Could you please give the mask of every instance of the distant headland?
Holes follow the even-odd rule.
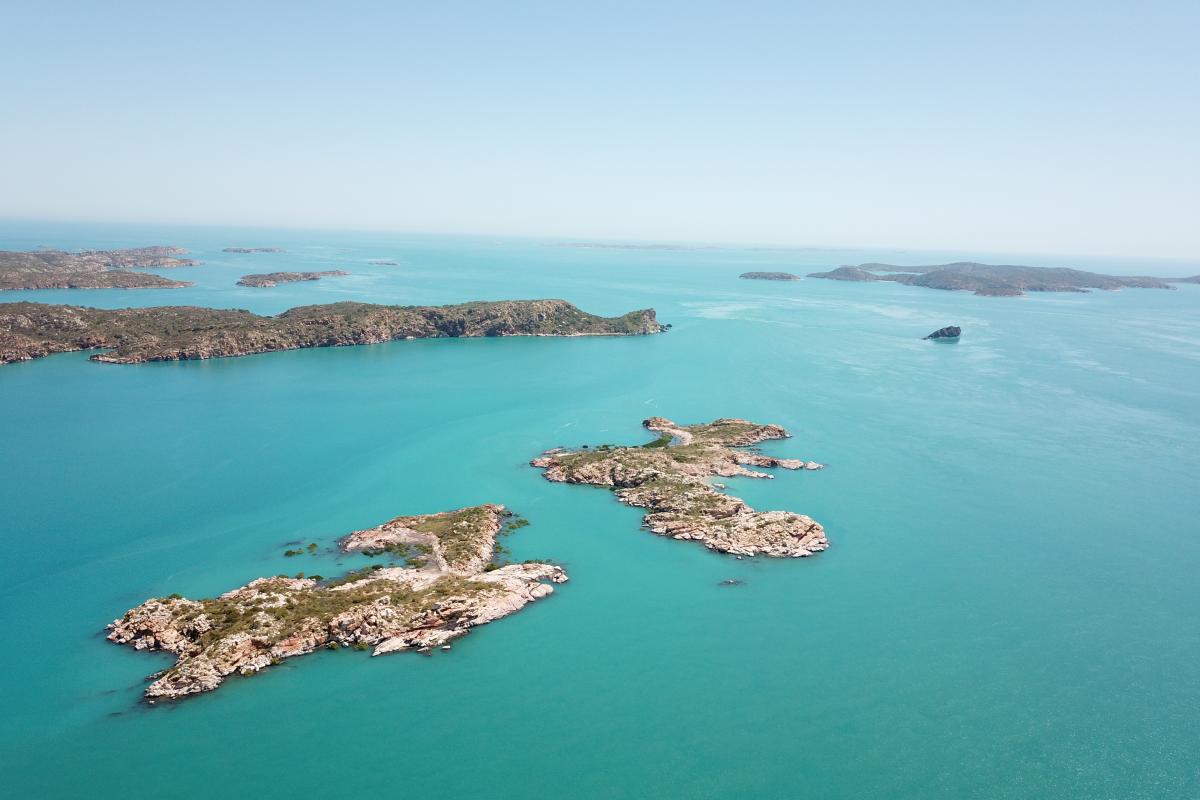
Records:
[[[1012,265],[991,265],[973,262],[957,262],[948,264],[910,267],[876,263],[840,267],[831,271],[811,273],[808,277],[854,282],[889,281],[935,289],[971,291],[980,296],[1019,296],[1027,291],[1050,292],[1085,292],[1092,289],[1114,290],[1127,287],[1169,289],[1173,288],[1168,280],[1145,276],[1114,276],[1066,268],[1047,268]]]
[[[379,343],[399,339],[520,336],[623,336],[661,333],[669,327],[658,322],[653,309],[645,309],[610,318],[589,314],[562,300],[540,300],[475,302],[443,306],[396,306],[351,302],[295,307],[276,316],[260,316],[247,311],[174,306],[112,310],[25,302],[0,304],[0,364],[37,358],[55,353],[103,348],[91,360],[112,363],[205,359],[295,349]]]
[[[351,274],[342,270],[330,270],[326,271],[292,272],[277,272],[262,274],[256,274],[244,275],[236,284],[243,286],[265,288],[274,287],[279,283],[309,281],[316,281],[323,277],[336,276],[345,276]]]
[[[783,281],[792,281],[801,280],[800,276],[788,272],[756,271],[742,273],[739,277],[740,279]]]
[[[467,634],[471,628],[508,616],[553,593],[553,586],[569,579],[561,567],[546,562],[500,563],[497,536],[524,524],[499,505],[487,505],[434,514],[396,518],[376,528],[353,533],[341,540],[341,548],[402,556],[408,552],[407,567],[376,565],[329,580],[320,575],[261,578],[212,599],[190,600],[177,594],[148,600],[107,625],[108,640],[144,651],[162,651],[176,656],[175,665],[155,675],[143,694],[147,700],[174,699],[214,690],[231,674],[251,675],[291,657],[312,653],[320,648],[370,650],[374,656],[404,650],[450,649],[449,642]]]
[[[789,438],[788,432],[780,426],[727,418],[704,424],[682,426],[660,416],[645,420],[642,426],[661,435],[646,445],[626,447],[603,445],[593,448],[549,450],[530,463],[544,470],[544,477],[550,481],[603,486],[612,489],[622,503],[648,509],[644,522],[649,531],[679,540],[695,540],[714,551],[746,556],[803,557],[825,550],[828,546],[823,527],[808,516],[786,511],[755,511],[742,500],[723,493],[707,479],[714,476],[774,477],[745,467],[821,470],[820,463],[770,457],[744,448],[767,440]]]
[[[193,285],[188,282],[168,279],[157,275],[129,271],[138,268],[169,268],[197,266],[199,261],[176,257],[187,253],[183,248],[168,246],[147,247],[111,250],[89,250],[74,252],[60,250],[0,251],[0,290],[126,288],[177,288]]]

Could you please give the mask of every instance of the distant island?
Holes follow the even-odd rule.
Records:
[[[781,281],[790,281],[801,280],[800,276],[787,272],[753,271],[743,273],[738,277],[742,279],[762,280]]]
[[[831,271],[812,273],[808,277],[855,282],[864,281],[892,281],[908,285],[947,290],[966,290],[982,296],[1020,296],[1026,291],[1059,292],[1083,292],[1093,289],[1111,290],[1128,287],[1169,289],[1173,288],[1167,280],[1143,276],[1113,276],[1065,268],[1048,268],[1008,265],[991,265],[972,262],[958,262],[949,264],[911,267],[874,263],[840,267]]]
[[[1200,284],[1200,275],[1195,276],[1178,278],[1170,278],[1164,279],[1171,283],[1179,283]]]
[[[0,304],[0,364],[32,359],[60,352],[101,349],[91,360],[112,363],[205,359],[304,348],[368,344],[400,339],[511,336],[591,336],[655,334],[670,327],[657,322],[654,309],[645,309],[610,318],[591,315],[562,300],[476,302],[434,307],[380,305],[352,302],[296,307],[275,316],[260,316],[247,311],[174,306],[111,310],[27,302]]]
[[[612,489],[622,503],[648,509],[644,522],[649,531],[675,539],[697,541],[717,552],[751,556],[806,557],[829,547],[822,525],[807,516],[785,511],[757,512],[740,499],[721,492],[707,480],[712,476],[773,477],[746,467],[820,470],[821,464],[767,456],[744,448],[767,440],[788,438],[788,432],[780,426],[758,424],[740,419],[718,419],[712,423],[684,426],[656,416],[644,421],[642,426],[661,435],[646,445],[627,447],[607,445],[576,450],[554,449],[532,460],[531,465],[544,470],[544,477],[550,481],[603,486]]]
[[[190,282],[171,280],[157,275],[129,271],[138,268],[167,268],[195,266],[200,262],[176,257],[187,252],[179,247],[153,246],[148,247],[102,251],[98,250],[71,252],[59,250],[15,251],[0,251],[0,290],[114,288],[176,288],[190,286]]]
[[[329,276],[343,276],[351,274],[342,270],[331,270],[327,271],[303,272],[277,272],[262,274],[252,274],[243,276],[236,285],[264,288],[274,287],[279,283],[289,282],[314,281]]]
[[[564,243],[558,243],[554,246],[572,248],[599,249],[668,251],[714,249],[706,246],[649,243],[645,244],[631,243],[585,242],[568,242]]]
[[[370,260],[366,263],[373,265],[392,266],[398,266],[398,262],[391,260],[385,260],[377,259],[375,260]]]
[[[155,675],[143,694],[148,701],[180,698],[217,689],[230,674],[251,675],[287,659],[325,649],[371,650],[373,656],[404,650],[450,649],[449,642],[467,634],[470,628],[503,618],[554,592],[551,583],[562,584],[569,578],[561,566],[540,562],[500,564],[497,535],[519,526],[502,505],[486,505],[435,514],[396,518],[376,528],[352,533],[340,542],[344,551],[361,550],[407,557],[407,567],[376,565],[329,580],[320,575],[260,578],[213,599],[191,600],[177,594],[148,600],[107,625],[107,640],[143,651],[162,651],[176,656],[175,665]]]
[[[221,251],[227,253],[238,253],[242,254],[265,253],[282,253],[287,252],[283,249],[274,247],[226,247]]]

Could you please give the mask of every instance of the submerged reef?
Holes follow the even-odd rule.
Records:
[[[154,675],[144,694],[149,701],[178,698],[217,689],[230,674],[250,675],[289,658],[328,648],[350,647],[377,655],[408,649],[425,651],[467,634],[472,627],[500,619],[553,592],[551,584],[568,581],[562,567],[540,562],[500,565],[494,563],[498,536],[511,516],[501,505],[487,505],[436,514],[396,518],[373,529],[355,532],[340,541],[344,551],[425,553],[428,557],[406,567],[375,566],[330,580],[317,577],[262,577],[213,599],[193,600],[176,595],[147,600],[107,626],[108,641],[146,651],[161,651],[177,656],[174,666]]]
[[[676,539],[697,541],[717,552],[751,556],[806,557],[829,547],[822,525],[809,517],[788,511],[756,511],[740,499],[721,492],[707,480],[713,476],[774,477],[746,467],[819,470],[822,464],[771,457],[746,448],[767,440],[788,438],[788,431],[777,425],[759,424],[740,419],[719,419],[707,424],[682,426],[662,417],[644,420],[643,427],[660,434],[658,439],[642,446],[620,447],[605,445],[577,450],[551,449],[530,463],[544,470],[544,477],[551,481],[601,486],[612,489],[622,503],[648,509],[644,522],[649,531]]]

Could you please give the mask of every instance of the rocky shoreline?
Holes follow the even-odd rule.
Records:
[[[643,523],[651,532],[680,540],[698,541],[710,550],[742,556],[803,557],[825,550],[828,544],[822,525],[807,516],[787,511],[756,511],[740,499],[719,491],[708,479],[714,476],[774,477],[746,467],[818,470],[820,463],[770,457],[746,448],[767,440],[788,438],[789,434],[781,426],[759,424],[739,419],[720,419],[706,424],[683,426],[661,417],[644,420],[643,427],[660,434],[659,438],[643,446],[621,447],[606,445],[576,450],[553,449],[530,461],[549,481],[602,486],[613,490],[621,502],[648,510]]]
[[[0,251],[0,290],[111,288],[176,288],[191,286],[191,282],[172,280],[157,275],[130,271],[139,268],[170,268],[196,266],[198,261],[177,257],[186,253],[183,248],[162,246],[100,251],[71,252],[59,250],[15,251]]]
[[[370,568],[332,579],[278,576],[258,579],[213,599],[191,600],[177,595],[147,600],[107,626],[107,640],[143,651],[159,651],[176,655],[175,665],[155,675],[143,694],[147,700],[176,699],[217,689],[229,675],[251,675],[289,658],[309,654],[321,648],[371,650],[374,656],[405,650],[429,651],[467,634],[472,628],[507,616],[554,592],[552,586],[569,580],[561,566],[538,562],[497,566],[492,561],[498,535],[508,514],[502,505],[490,505],[416,517],[400,517],[368,531],[357,531],[342,540],[343,550],[367,550],[382,545],[426,543],[443,553],[423,566]]]
[[[254,274],[244,275],[237,281],[237,285],[260,288],[268,288],[273,287],[280,283],[310,281],[316,281],[324,277],[341,276],[349,275],[351,273],[341,270],[328,270],[326,271],[289,272],[276,272],[261,274]]]
[[[295,349],[370,344],[402,339],[461,337],[646,335],[664,332],[668,326],[659,323],[652,308],[610,318],[589,314],[562,300],[477,302],[445,306],[391,306],[352,302],[296,307],[276,316],[259,316],[248,311],[175,306],[112,310],[24,302],[0,304],[0,364],[33,359],[54,353],[105,348],[90,359],[108,363],[131,363],[228,357]]]

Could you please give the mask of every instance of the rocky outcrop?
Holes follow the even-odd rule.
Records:
[[[450,306],[390,306],[349,302],[293,308],[277,316],[260,316],[247,311],[178,306],[107,310],[74,306],[31,303],[0,304],[0,364],[68,351],[107,348],[106,352],[91,356],[92,360],[113,363],[200,359],[235,356],[291,349],[369,344],[399,339],[510,336],[592,336],[653,334],[667,328],[657,322],[653,308],[609,318],[588,314],[563,300],[469,302]]]
[[[926,340],[939,339],[958,339],[961,335],[961,328],[957,326],[948,326],[937,330],[922,338]]]
[[[399,518],[376,529],[377,541],[390,540],[385,529],[404,519],[415,533],[423,523],[476,510],[487,525],[471,527],[472,540],[487,548],[488,558],[446,559],[421,567],[375,567],[328,581],[315,578],[263,577],[213,599],[193,600],[175,595],[147,600],[107,626],[109,641],[147,651],[164,651],[177,657],[174,666],[156,675],[145,691],[147,700],[178,698],[215,689],[231,674],[250,675],[289,658],[328,648],[350,647],[377,655],[410,649],[425,651],[467,634],[472,627],[500,619],[553,592],[551,584],[567,582],[567,574],[557,565],[533,562],[495,566],[490,562],[503,506],[484,506],[441,515]],[[343,546],[354,550],[369,540],[364,530],[344,539]]]
[[[497,535],[512,516],[502,505],[485,505],[428,515],[397,517],[377,527],[353,532],[339,542],[343,552],[388,553],[420,561],[420,566],[463,574],[482,572],[492,559]]]
[[[330,270],[326,271],[290,272],[277,272],[262,274],[252,274],[243,276],[236,284],[243,286],[265,288],[274,287],[279,283],[309,281],[319,280],[323,277],[336,276],[345,276],[351,274],[342,270]]]
[[[754,271],[742,273],[739,278],[743,279],[762,280],[783,281],[790,281],[801,280],[801,276],[786,272],[771,272]]]
[[[956,262],[948,264],[912,267],[873,263],[842,267],[826,272],[811,273],[809,277],[848,281],[889,281],[929,288],[970,291],[981,296],[1018,296],[1027,291],[1068,292],[1083,292],[1093,289],[1113,290],[1126,287],[1172,289],[1170,283],[1161,279],[1145,276],[1114,276],[1066,268],[1048,268],[1011,265],[992,265],[973,262]]]
[[[660,433],[659,439],[639,447],[616,447],[608,445],[577,450],[553,449],[532,460],[531,465],[544,470],[544,477],[551,481],[602,486],[613,490],[621,502],[650,510],[643,519],[649,531],[676,539],[697,541],[714,551],[734,554],[797,557],[812,555],[829,547],[822,526],[807,516],[785,511],[756,511],[740,499],[723,493],[708,481],[713,476],[773,477],[750,468],[821,469],[820,463],[771,457],[745,448],[766,440],[787,438],[789,434],[780,426],[758,424],[742,419],[720,419],[708,424],[682,426],[659,416],[643,421],[644,428]]]
[[[179,247],[145,247],[119,250],[70,252],[57,250],[42,250],[26,252],[0,251],[0,290],[83,288],[175,288],[193,285],[188,282],[171,280],[155,275],[129,271],[136,268],[164,268],[194,266],[200,262],[176,257],[187,252]]]

